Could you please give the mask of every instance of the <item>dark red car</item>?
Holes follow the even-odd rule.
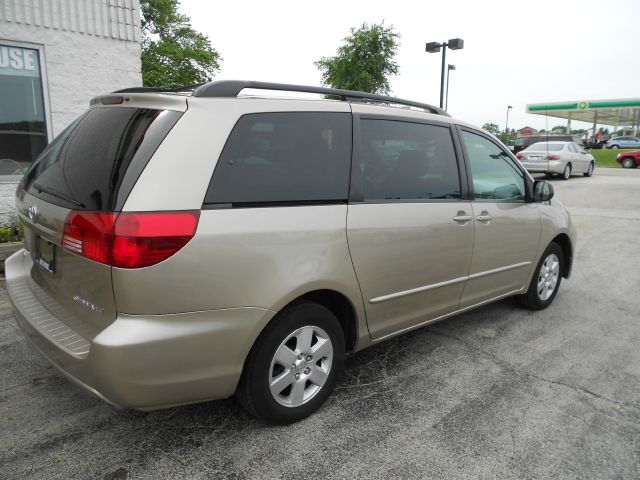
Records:
[[[618,162],[625,168],[636,168],[640,163],[640,150],[633,151],[624,151],[618,154],[616,158],[617,162]]]

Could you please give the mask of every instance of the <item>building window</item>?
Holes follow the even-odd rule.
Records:
[[[43,90],[43,78],[40,54],[38,49],[0,43],[0,112],[0,176],[24,174],[31,164],[46,146],[48,141]]]

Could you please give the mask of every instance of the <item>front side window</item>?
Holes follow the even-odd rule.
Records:
[[[48,142],[43,97],[41,68],[39,50],[0,44],[0,175],[23,175]]]
[[[416,200],[443,199],[459,199],[461,194],[457,163],[450,131],[448,127],[399,121],[383,120],[363,120],[361,123],[358,160],[362,181],[364,200]]]
[[[218,161],[205,198],[205,204],[229,204],[236,205],[262,203],[282,203],[346,201],[348,197],[351,144],[351,115],[347,113],[319,112],[280,112],[251,114],[242,116],[233,129]]]
[[[462,135],[470,166],[475,197],[476,200],[484,200],[510,202],[520,202],[525,200],[525,186],[524,173],[517,167],[508,154],[496,144],[483,136],[469,132],[463,131]]]

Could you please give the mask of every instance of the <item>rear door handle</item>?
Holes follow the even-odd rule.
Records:
[[[476,220],[483,223],[487,223],[491,221],[493,218],[493,217],[487,214],[481,214],[483,215],[478,215],[476,218]]]

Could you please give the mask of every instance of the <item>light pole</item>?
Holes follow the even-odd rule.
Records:
[[[445,69],[446,51],[447,47],[454,50],[462,49],[464,45],[464,41],[459,38],[455,38],[442,43],[434,42],[426,43],[426,51],[429,53],[438,53],[442,47],[442,58],[441,77],[440,100],[439,106],[443,109],[444,91],[444,83]]]
[[[446,94],[445,107],[445,111],[448,111],[448,102],[449,84],[449,80],[451,71],[456,69],[455,65],[453,65],[449,64],[447,68],[447,79]]]
[[[513,107],[510,105],[508,105],[506,113],[505,131],[505,133],[508,133],[508,128],[509,110]]]

